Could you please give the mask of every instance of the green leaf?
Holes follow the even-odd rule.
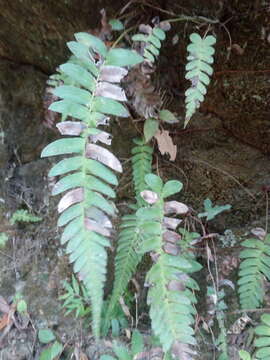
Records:
[[[162,193],[164,198],[168,197],[181,191],[183,187],[183,185],[180,181],[172,180],[167,182],[166,182],[163,188],[163,189]]]
[[[211,220],[220,213],[231,208],[231,205],[217,206],[219,205],[217,205],[213,207],[210,199],[206,199],[204,202],[205,213],[200,213],[199,212],[198,217],[205,217],[208,219],[206,220]]]
[[[96,85],[94,77],[86,70],[82,67],[78,65],[70,63],[67,63],[60,66],[60,69],[69,76],[73,79],[79,84],[91,91],[94,91]]]
[[[135,50],[131,50],[119,48],[111,48],[108,53],[107,57],[106,58],[106,65],[120,66],[133,66],[138,64],[144,61],[143,57],[140,56]]]
[[[116,19],[111,19],[109,22],[109,23],[112,27],[112,30],[116,31],[120,31],[124,29],[124,25],[123,24],[120,20]]]
[[[158,194],[162,191],[163,185],[162,179],[158,176],[154,174],[147,174],[145,177],[145,181],[148,186],[155,192]]]
[[[63,350],[63,347],[59,342],[55,341],[53,345],[48,348],[41,353],[39,360],[53,360],[61,354]]]
[[[171,124],[178,123],[178,120],[173,113],[168,110],[164,109],[159,112],[159,116],[160,120],[162,120],[164,122]]]
[[[17,305],[16,309],[17,307],[17,311],[21,314],[27,313],[27,304],[25,300],[22,299],[18,301]]]
[[[77,33],[74,35],[77,41],[93,49],[105,58],[107,54],[107,49],[105,44],[98,38],[88,33],[87,33],[79,32],[81,33]]]
[[[115,100],[108,98],[98,96],[94,98],[93,103],[93,111],[101,112],[101,113],[118,116],[123,117],[129,117],[129,113],[127,109],[121,104]]]
[[[102,355],[100,358],[100,360],[118,360],[116,358],[109,355]]]
[[[152,138],[156,133],[159,127],[159,125],[158,121],[152,118],[148,118],[144,123],[144,132],[145,142],[147,142],[152,139]]]
[[[89,109],[86,107],[82,105],[73,102],[69,100],[61,100],[51,104],[49,107],[49,110],[61,113],[64,115],[74,117],[81,120],[85,122],[87,122],[89,115]]]
[[[77,87],[69,85],[63,85],[54,89],[53,92],[54,95],[64,99],[66,99],[82,105],[89,105],[90,101],[92,100],[92,96],[90,92],[83,89],[81,89]]]
[[[133,357],[137,354],[143,351],[144,347],[144,342],[142,334],[137,330],[134,330],[132,334],[131,343],[131,352],[133,356]]]
[[[268,325],[270,329],[270,314],[263,314],[261,317],[261,321],[267,325]]]
[[[79,137],[75,137],[73,138],[63,138],[55,141],[46,146],[43,150],[41,154],[41,157],[46,157],[60,155],[74,153],[82,153],[84,149],[85,141],[83,138]]]
[[[53,332],[49,329],[40,329],[38,332],[38,338],[41,343],[46,344],[47,344],[55,340],[55,336]]]
[[[113,349],[116,355],[118,356],[119,360],[132,360],[132,358],[130,354],[129,353],[128,349],[124,346],[114,341],[113,344]]]
[[[156,27],[154,28],[153,29],[153,34],[161,40],[164,40],[166,36],[164,31],[161,29]]]
[[[8,240],[8,237],[6,233],[2,232],[0,234],[0,248],[4,248]]]

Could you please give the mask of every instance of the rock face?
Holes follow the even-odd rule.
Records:
[[[75,325],[70,321],[68,325],[60,314],[57,297],[61,292],[59,281],[69,276],[70,267],[59,249],[59,232],[56,227],[56,200],[49,198],[49,188],[47,177],[49,162],[39,158],[41,150],[51,139],[58,136],[54,130],[46,127],[44,119],[43,97],[47,78],[69,55],[65,43],[73,38],[75,32],[96,28],[100,20],[99,10],[106,8],[109,15],[117,17],[117,11],[127,5],[129,1],[111,0],[0,0],[0,221],[0,232],[9,227],[8,220],[11,212],[19,208],[26,208],[42,217],[44,221],[34,225],[28,224],[12,228],[5,256],[0,255],[0,294],[10,300],[17,290],[16,283],[23,281],[23,293],[26,297],[31,314],[43,326],[62,327],[68,338]],[[184,131],[181,124],[171,128],[178,151],[176,162],[172,163],[158,156],[155,160],[160,174],[165,180],[178,179],[185,183],[180,199],[197,210],[202,208],[203,200],[208,197],[215,203],[232,205],[231,214],[220,215],[215,224],[215,230],[222,232],[227,228],[248,229],[253,226],[264,226],[265,203],[263,189],[269,187],[269,162],[270,144],[269,105],[269,14],[248,0],[227,2],[212,0],[184,0],[180,2],[173,0],[131,3],[126,11],[131,13],[131,23],[150,22],[154,16],[173,18],[175,14],[195,14],[224,21],[231,18],[225,31],[224,26],[214,25],[214,31],[218,37],[215,70],[206,99],[197,115],[191,120],[190,127]],[[183,81],[186,56],[187,34],[195,29],[192,23],[180,22],[169,37],[168,46],[160,58],[161,70],[157,77],[167,86],[166,94],[173,97],[172,108],[179,113],[179,109],[184,108],[183,92],[188,85]],[[129,159],[132,140],[137,134],[137,124],[125,118],[126,124],[113,122],[111,131],[114,135],[113,150],[121,159]],[[118,194],[122,203],[133,197],[128,160]],[[180,40],[178,44],[172,46],[171,38],[178,32]],[[17,352],[24,354],[26,348],[23,343],[12,359],[17,357]],[[0,355],[9,358],[0,349]],[[32,347],[33,336],[27,349]],[[232,40],[230,45],[228,31]]]

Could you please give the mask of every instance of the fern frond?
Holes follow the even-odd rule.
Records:
[[[195,310],[193,304],[197,302],[193,292],[198,289],[198,285],[188,274],[197,270],[201,267],[192,259],[182,255],[180,245],[181,236],[172,230],[169,230],[165,224],[169,224],[171,228],[176,229],[177,223],[173,226],[173,222],[164,215],[173,213],[178,214],[185,214],[188,210],[186,205],[173,201],[164,202],[164,199],[169,196],[180,191],[182,187],[181,183],[177,181],[169,181],[164,186],[161,179],[157,176],[149,173],[145,178],[146,183],[151,189],[142,192],[142,196],[148,204],[153,204],[149,207],[142,208],[137,211],[137,217],[140,218],[146,237],[141,247],[141,252],[150,252],[154,264],[146,276],[146,282],[149,287],[147,302],[150,307],[150,315],[153,329],[155,333],[159,338],[165,352],[171,349],[173,353],[182,358],[192,359],[193,352],[189,345],[195,345],[193,325]]]
[[[270,235],[268,234],[263,241],[258,239],[253,238],[243,241],[241,245],[245,248],[240,254],[240,258],[242,259],[239,270],[239,281],[238,279],[240,303],[242,309],[252,309],[260,307],[264,298],[264,291],[263,280],[265,276],[270,281]]]
[[[140,227],[142,225],[135,214],[122,216],[120,230],[117,243],[117,251],[115,259],[115,276],[113,290],[107,314],[107,320],[105,320],[105,327],[106,327],[111,314],[114,308],[125,291],[138,265],[142,258],[142,254],[139,252],[140,246],[143,240],[143,234]],[[133,182],[135,190],[135,195],[137,202],[135,206],[136,209],[146,204],[142,197],[140,195],[141,191],[145,190],[147,186],[145,182],[145,175],[151,172],[152,162],[152,157],[153,149],[149,146],[145,145],[143,139],[135,139],[134,142],[136,145],[132,150],[132,160]]]
[[[261,324],[255,328],[255,334],[258,336],[255,341],[254,344],[258,349],[255,354],[257,359],[264,359],[266,360],[270,358],[270,314],[263,314],[261,317]]]
[[[149,25],[140,24],[139,29],[140,33],[133,35],[132,38],[133,41],[140,42],[143,44],[140,52],[148,63],[154,63],[159,55],[161,46],[161,41],[164,41],[166,37],[165,30],[169,30],[170,26],[168,22],[164,27],[164,31],[162,28],[162,23],[157,26],[152,27]]]
[[[76,40],[68,43],[69,48],[77,60],[68,62],[59,67],[66,76],[61,84],[53,90],[53,94],[61,99],[50,106],[50,110],[61,113],[64,117],[70,116],[73,121],[65,121],[57,125],[61,134],[67,137],[57,140],[47,146],[42,152],[41,157],[71,154],[71,156],[62,160],[51,169],[50,176],[63,175],[62,179],[57,182],[53,190],[54,195],[66,192],[58,204],[58,211],[61,215],[58,222],[58,226],[65,226],[61,239],[61,244],[67,244],[67,252],[74,267],[74,272],[78,273],[90,296],[93,318],[93,333],[97,339],[100,333],[100,322],[103,299],[103,289],[106,275],[107,255],[105,248],[110,246],[110,239],[112,225],[108,217],[115,215],[115,206],[109,198],[114,198],[115,194],[110,185],[117,185],[117,179],[112,170],[121,172],[122,168],[118,159],[109,151],[96,143],[110,144],[110,134],[98,129],[98,125],[107,125],[108,116],[114,115],[127,118],[130,114],[120,102],[126,101],[125,93],[118,84],[128,71],[122,66],[131,66],[143,61],[142,57],[133,51],[125,49],[107,49],[106,45],[98,38],[88,33],[75,33]]]
[[[187,58],[188,62],[186,65],[186,70],[187,72],[185,76],[186,79],[191,81],[191,86],[185,93],[186,98],[185,100],[186,106],[185,127],[193,115],[199,107],[200,103],[204,101],[204,97],[207,91],[207,87],[210,82],[210,77],[213,72],[213,56],[215,51],[213,46],[216,42],[216,38],[213,36],[207,36],[203,39],[198,33],[192,33],[190,37],[191,44],[188,45],[187,50],[189,54]]]
[[[143,139],[135,139],[134,141],[137,146],[133,147],[131,152],[132,154],[132,165],[133,181],[137,203],[138,207],[145,205],[145,201],[143,199],[140,194],[142,191],[146,189],[145,178],[145,174],[151,173],[153,148],[149,146],[144,143]]]

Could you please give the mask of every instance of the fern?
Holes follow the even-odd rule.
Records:
[[[213,47],[216,41],[215,36],[208,36],[201,38],[199,34],[194,33],[190,35],[191,44],[188,45],[187,50],[189,54],[187,58],[188,62],[186,66],[186,70],[187,72],[185,78],[191,81],[191,87],[185,92],[186,100],[185,98],[186,107],[185,126],[186,126],[196,110],[200,105],[200,103],[204,101],[204,97],[206,93],[206,88],[210,82],[210,76],[212,75],[213,71],[211,64],[213,64],[213,55],[215,51]]]
[[[121,220],[120,231],[118,238],[117,249],[117,253],[115,259],[115,277],[112,295],[110,300],[105,327],[108,327],[108,321],[114,308],[125,291],[130,280],[142,258],[142,254],[138,252],[140,245],[143,240],[143,235],[140,228],[141,223],[139,222],[135,213],[133,214],[123,216]],[[136,145],[132,150],[132,155],[133,182],[135,189],[135,195],[137,202],[134,207],[137,209],[146,204],[142,197],[140,196],[140,192],[146,189],[146,184],[144,178],[147,173],[151,172],[152,156],[153,149],[149,146],[146,145],[142,139],[136,139],[134,141]]]
[[[42,218],[36,216],[28,212],[27,210],[19,209],[14,212],[11,217],[10,222],[11,225],[15,225],[15,223],[20,222],[30,223],[31,222],[38,222],[42,220]]]
[[[171,218],[168,218],[164,215],[173,213],[180,214],[186,213],[188,209],[186,205],[173,201],[165,202],[164,199],[180,191],[182,187],[181,183],[177,181],[169,181],[164,185],[159,177],[153,174],[149,174],[144,178],[151,190],[142,191],[142,198],[152,206],[142,208],[137,211],[137,216],[143,223],[142,227],[147,237],[144,241],[140,250],[143,252],[150,252],[154,264],[146,276],[146,283],[149,287],[147,302],[150,307],[150,315],[153,330],[159,338],[165,352],[171,349],[174,354],[180,358],[184,358],[191,359],[193,352],[189,345],[195,345],[194,333],[192,326],[194,319],[195,310],[192,304],[197,302],[192,290],[198,290],[198,285],[188,274],[201,268],[200,265],[193,260],[182,255],[179,240],[180,242],[181,236],[169,228],[175,229],[177,225]]]
[[[264,314],[261,316],[261,320],[262,324],[261,324],[255,328],[255,334],[259,337],[255,339],[255,343],[254,343],[257,348],[259,348],[256,352],[256,357],[257,359],[261,359],[268,360],[270,357],[270,314]]]
[[[117,179],[112,170],[122,172],[122,167],[117,158],[107,150],[96,144],[96,141],[110,145],[110,134],[98,129],[98,125],[105,125],[110,115],[125,117],[130,115],[121,102],[126,100],[124,91],[117,85],[128,72],[123,66],[131,66],[143,61],[142,57],[133,51],[125,49],[107,49],[106,45],[98,38],[87,33],[78,33],[74,35],[76,40],[67,44],[74,56],[80,61],[80,65],[70,62],[60,66],[61,71],[67,75],[67,79],[73,79],[76,85],[69,85],[69,82],[55,88],[52,93],[63,100],[52,103],[49,109],[79,120],[77,121],[65,121],[57,125],[61,134],[69,136],[55,141],[47,146],[42,152],[41,157],[72,154],[58,163],[51,169],[49,176],[65,175],[56,184],[53,189],[53,196],[68,191],[62,198],[58,205],[58,210],[61,215],[58,221],[58,226],[65,226],[61,239],[61,244],[66,244],[70,262],[74,263],[74,271],[83,282],[89,294],[93,317],[92,329],[94,334],[97,339],[100,333],[100,322],[103,299],[103,290],[106,272],[107,254],[104,248],[110,246],[109,240],[112,226],[108,216],[114,216],[116,210],[114,204],[107,198],[115,198],[115,192],[110,185],[117,185]]]
[[[239,288],[240,303],[242,309],[252,309],[260,307],[264,298],[263,280],[265,276],[270,281],[270,234],[268,234],[263,241],[253,238],[243,241],[241,245],[246,248],[240,252],[240,258],[243,260],[240,265],[239,278],[238,282]]]
[[[161,41],[164,41],[166,37],[165,31],[170,29],[170,24],[166,22],[162,22],[157,26],[152,27],[149,25],[140,24],[139,29],[140,33],[132,36],[132,40],[137,42],[141,42],[143,43],[142,47],[141,52],[146,61],[153,64],[159,55],[161,46]]]

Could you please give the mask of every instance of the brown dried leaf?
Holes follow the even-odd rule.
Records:
[[[175,244],[181,240],[181,235],[180,235],[177,233],[173,231],[168,230],[164,232],[162,236],[163,236],[163,240],[166,242],[169,242]]]
[[[177,255],[180,253],[180,249],[179,246],[176,245],[169,242],[167,242],[163,245],[163,249],[165,253],[176,256]]]
[[[152,32],[152,27],[149,25],[141,24],[139,27],[139,32],[141,32],[147,34],[151,34]]]
[[[86,210],[86,216],[93,220],[102,226],[106,227],[107,228],[112,229],[112,224],[109,218],[104,212],[93,206],[92,207]]]
[[[185,283],[184,281],[171,280],[168,285],[168,290],[173,291],[185,291],[186,288]]]
[[[84,195],[83,188],[77,188],[68,192],[63,196],[58,205],[58,212],[60,213],[72,205],[79,202],[83,201],[84,197]]]
[[[93,144],[88,144],[86,148],[86,157],[99,161],[109,167],[116,171],[121,172],[122,172],[122,166],[118,159],[109,151],[97,145]]]
[[[167,201],[169,202],[165,202],[164,207],[164,212],[167,214],[180,214],[178,215],[186,214],[189,210],[189,208],[183,203],[181,203],[177,201]]]
[[[191,349],[190,345],[182,343],[178,341],[177,341],[173,344],[172,349],[172,353],[174,357],[174,359],[181,360],[193,360],[197,353],[193,350]]]
[[[260,240],[264,240],[265,236],[266,236],[266,232],[263,228],[257,227],[255,229],[254,227],[251,231],[251,233],[260,239]]]
[[[170,137],[169,132],[170,131],[164,130],[160,130],[156,132],[155,137],[158,143],[158,146],[159,150],[163,156],[166,152],[167,153],[170,155],[170,160],[173,161],[176,159],[177,150],[177,146],[173,144],[172,138]]]
[[[6,300],[5,301],[4,297],[0,296],[0,312],[5,313],[9,313],[10,309],[10,307]]]
[[[124,90],[120,87],[116,85],[111,84],[107,82],[102,82],[98,83],[95,93],[96,96],[101,96],[109,98],[120,101],[127,101],[127,99]]]
[[[105,144],[110,145],[111,145],[112,137],[111,139],[111,134],[108,133],[104,131],[96,135],[90,135],[89,137],[91,141],[91,142],[96,143],[98,141],[99,141]]]
[[[88,218],[85,218],[84,220],[85,226],[89,231],[93,231],[107,237],[110,237],[111,235],[110,231],[107,229],[101,224],[95,221]]]
[[[171,26],[169,22],[165,20],[165,21],[160,22],[159,24],[159,28],[160,28],[164,31],[169,31],[171,28]]]
[[[80,135],[86,127],[86,125],[81,122],[80,122],[67,121],[63,122],[56,124],[56,126],[61,134],[62,135]]]
[[[169,217],[164,217],[163,222],[164,227],[170,229],[175,230],[179,225],[182,221],[181,219],[177,219]]]
[[[143,199],[149,204],[153,204],[157,202],[158,200],[158,195],[154,192],[149,190],[145,190],[140,193],[140,194]]]
[[[101,81],[105,81],[113,83],[118,83],[128,74],[128,70],[127,70],[124,68],[119,67],[115,66],[103,66],[101,69],[101,73],[99,78]]]

